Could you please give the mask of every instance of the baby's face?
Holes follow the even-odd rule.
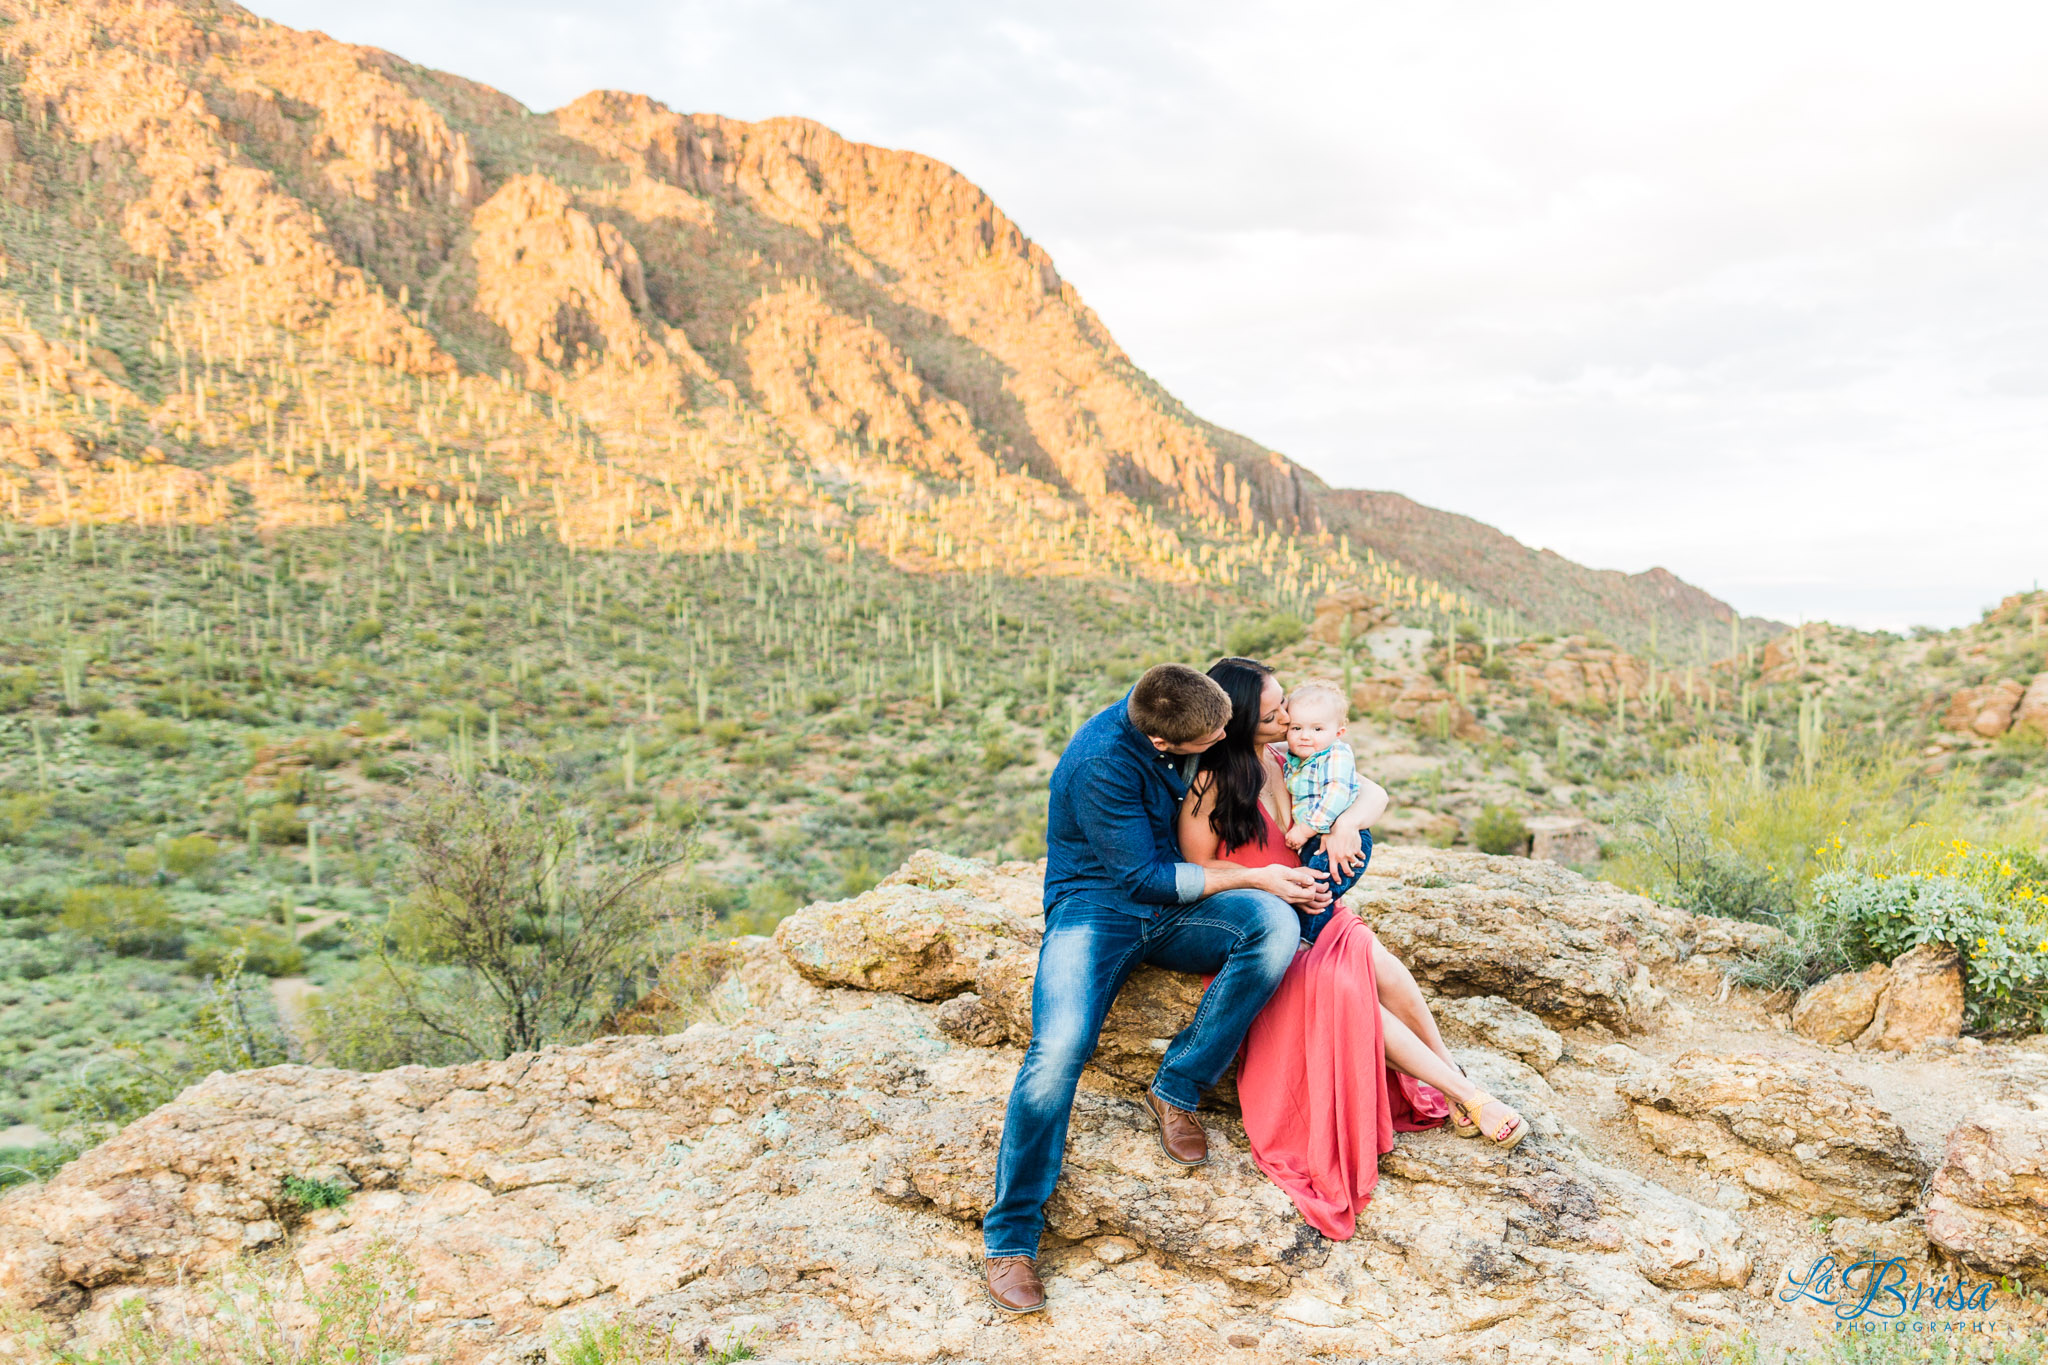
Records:
[[[1333,704],[1322,698],[1313,696],[1300,702],[1290,703],[1290,722],[1287,740],[1289,751],[1296,756],[1306,758],[1324,751],[1343,738],[1346,733],[1346,727]]]

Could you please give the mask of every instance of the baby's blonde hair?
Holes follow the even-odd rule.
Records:
[[[1338,682],[1324,678],[1311,678],[1300,683],[1289,693],[1288,700],[1290,705],[1303,700],[1326,698],[1335,706],[1339,723],[1348,722],[1348,700]]]

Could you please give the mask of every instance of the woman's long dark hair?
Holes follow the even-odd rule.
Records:
[[[1255,736],[1260,720],[1265,683],[1274,670],[1257,661],[1234,656],[1217,661],[1207,674],[1222,687],[1232,704],[1223,739],[1199,755],[1198,772],[1209,775],[1209,823],[1226,850],[1264,846],[1267,825],[1260,808],[1260,796],[1266,781],[1264,762]]]

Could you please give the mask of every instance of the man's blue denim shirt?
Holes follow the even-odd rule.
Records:
[[[1071,738],[1050,780],[1044,905],[1048,910],[1069,895],[1140,917],[1151,917],[1159,907],[1199,900],[1206,882],[1201,867],[1181,860],[1176,835],[1177,813],[1193,763],[1187,757],[1160,754],[1128,717],[1129,693],[1082,725]]]

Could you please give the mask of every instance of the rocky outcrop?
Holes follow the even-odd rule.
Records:
[[[2029,690],[2015,680],[2005,679],[1994,683],[1962,689],[1953,695],[1943,719],[1943,727],[1951,732],[1995,739],[2011,728],[2015,714]]]
[[[2048,1104],[2037,1099],[2031,1109],[1988,1104],[1950,1133],[1941,1164],[1934,1176],[1924,1219],[1928,1238],[1949,1254],[1982,1271],[2018,1277],[2040,1290],[2048,1283],[2048,1155]]]
[[[1447,1041],[1467,1042],[1518,1058],[1538,1072],[1548,1072],[1561,1058],[1565,1049],[1561,1036],[1535,1016],[1503,999],[1488,997],[1440,998],[1433,1003],[1433,1013]]]
[[[1326,644],[1343,645],[1361,642],[1369,632],[1396,623],[1392,612],[1385,603],[1367,592],[1351,589],[1331,593],[1316,601],[1309,630],[1310,638]]]
[[[1035,949],[1042,932],[1036,865],[1004,864],[999,867],[925,850],[873,889],[849,900],[814,904],[785,919],[777,928],[776,941],[796,970],[815,983],[897,992],[922,1000],[944,999],[974,988],[988,962],[1002,955]]]
[[[1549,862],[1413,848],[1391,848],[1377,853],[1366,874],[1346,899],[1418,978],[1446,995],[1496,995],[1560,1025],[1595,1023],[1622,1034],[1650,1027],[1664,1001],[1652,982],[1650,968],[1684,963],[1701,969],[1764,949],[1780,935],[1763,926],[1677,912]]]
[[[418,1276],[419,1348],[452,1365],[509,1365],[591,1316],[651,1323],[688,1352],[751,1336],[766,1357],[815,1363],[964,1358],[993,1362],[1290,1360],[1309,1354],[1511,1354],[1520,1359],[1577,1359],[1607,1343],[1728,1316],[1726,1293],[1748,1284],[1754,1263],[1740,1223],[1582,1152],[1550,1086],[1513,1054],[1554,1061],[1554,1034],[1504,1000],[1443,1001],[1475,1044],[1456,1054],[1469,1073],[1529,1116],[1533,1135],[1512,1152],[1440,1132],[1402,1136],[1355,1239],[1333,1244],[1309,1230],[1249,1157],[1242,1128],[1228,1112],[1204,1113],[1215,1159],[1192,1172],[1166,1163],[1130,1086],[1110,1074],[1084,1082],[1042,1258],[1054,1311],[1035,1322],[1007,1321],[979,1298],[976,1221],[989,1202],[1004,1098],[1017,1060],[1010,1006],[1031,953],[1036,869],[922,854],[875,892],[792,916],[776,941],[738,941],[728,990],[745,1008],[666,1038],[617,1038],[461,1067],[361,1075],[294,1066],[210,1078],[40,1185],[0,1197],[0,1305],[37,1309],[94,1341],[109,1328],[113,1304],[138,1293],[162,1317],[198,1310],[203,1273],[257,1248],[298,1266],[315,1285],[377,1244],[397,1243]],[[333,1181],[353,1191],[343,1208],[306,1212],[285,1194],[286,1176]],[[1163,998],[1138,1005],[1138,1018],[1191,1003]]]
[[[1649,965],[1689,961],[1697,968],[1766,946],[1776,930],[1677,912],[1549,863],[1392,847],[1380,851],[1347,900],[1420,978],[1442,994],[1499,996],[1498,1006],[1473,1006],[1474,1027],[1498,1027],[1507,1050],[1550,1065],[1562,1047],[1536,1014],[1567,1024],[1592,1021],[1625,1033],[1652,1024],[1666,997],[1650,980]],[[851,900],[810,905],[782,922],[776,937],[798,970],[816,984],[895,990],[924,1000],[947,1000],[938,1018],[954,1037],[981,1044],[1028,1042],[1040,917],[1037,867],[1027,864],[988,865],[924,851],[877,888]],[[1113,1005],[1092,1065],[1107,1075],[1138,1084],[1150,1079],[1167,1041],[1192,1018],[1202,993],[1198,978],[1140,967]]]
[[[1960,1035],[1964,1020],[1964,987],[1959,953],[1948,944],[1932,943],[1916,947],[1892,962],[1869,1024],[1854,1040],[1857,1050],[1915,1051],[1931,1043],[1954,1040]]]
[[[1790,1015],[1794,1032],[1827,1046],[1851,1042],[1870,1026],[1891,973],[1889,967],[1879,962],[1857,972],[1839,972],[1800,994]]]
[[[1630,1071],[1617,1085],[1643,1138],[1668,1155],[1701,1161],[1711,1170],[1765,1196],[1817,1215],[1853,1215],[1881,1221],[1892,1218],[1916,1200],[1925,1171],[1920,1159],[1897,1122],[1866,1089],[1825,1064],[1784,1053],[1759,1053],[1725,1057],[1691,1050],[1667,1066],[1651,1064]]]

